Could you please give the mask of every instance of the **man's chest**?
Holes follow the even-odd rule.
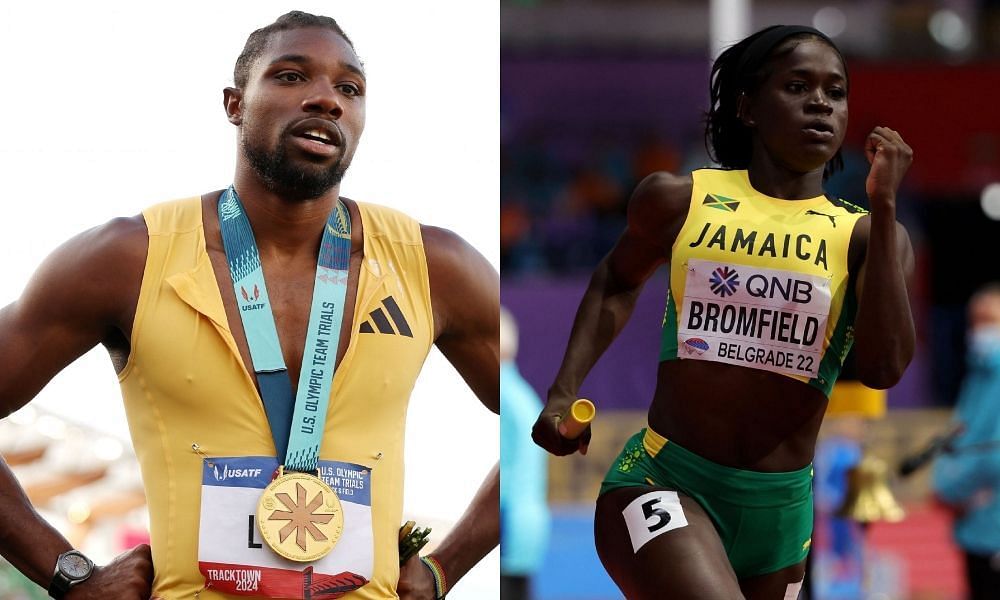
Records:
[[[251,311],[271,311],[282,353],[291,381],[297,382],[310,325],[310,318],[313,311],[316,265],[305,261],[289,261],[283,263],[261,259],[265,278],[266,292],[257,288],[234,287],[225,256],[220,249],[210,249],[209,254],[230,330],[244,364],[251,374],[254,370],[248,339],[245,332],[243,313]],[[359,272],[360,254],[351,258],[344,312],[343,323],[333,323],[333,327],[340,330],[337,361],[341,361],[350,340],[351,330],[348,324],[352,322]],[[266,296],[268,303],[262,302]]]

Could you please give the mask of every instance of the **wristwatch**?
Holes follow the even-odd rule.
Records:
[[[52,580],[48,589],[49,597],[57,599],[62,599],[72,587],[88,579],[94,571],[95,564],[82,553],[76,550],[70,550],[59,555]]]

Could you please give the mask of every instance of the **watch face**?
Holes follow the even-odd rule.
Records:
[[[91,568],[89,561],[84,556],[77,554],[67,554],[61,558],[59,566],[61,571],[68,577],[72,579],[77,579],[87,576]]]

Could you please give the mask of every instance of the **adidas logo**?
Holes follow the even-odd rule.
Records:
[[[381,300],[381,306],[370,312],[369,317],[360,325],[360,333],[376,333],[392,335],[400,335],[413,338],[412,332],[402,312],[391,295]]]

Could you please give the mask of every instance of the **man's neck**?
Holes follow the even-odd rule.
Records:
[[[291,199],[268,189],[253,172],[237,169],[234,185],[252,226],[255,240],[261,255],[273,253],[288,257],[304,252],[315,255],[318,250],[325,224],[339,197],[340,185],[336,185],[320,197],[311,199]]]

